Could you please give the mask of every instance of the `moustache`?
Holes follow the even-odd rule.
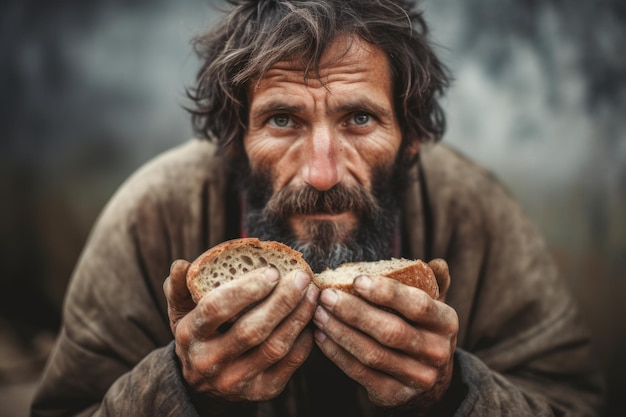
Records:
[[[320,191],[308,185],[303,187],[286,187],[274,194],[269,200],[264,210],[265,214],[282,218],[287,218],[294,215],[327,214],[337,214],[349,211],[353,212],[363,218],[374,218],[381,213],[382,209],[376,197],[362,186],[346,186],[342,184],[338,184],[327,191]]]

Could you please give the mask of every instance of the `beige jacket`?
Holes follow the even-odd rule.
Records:
[[[418,259],[443,258],[449,263],[452,281],[447,301],[457,312],[460,320],[454,382],[440,415],[471,416],[595,416],[600,411],[602,384],[593,360],[587,332],[580,326],[575,304],[557,273],[538,231],[497,181],[489,174],[444,145],[423,149],[420,163],[414,173],[403,215],[405,252]],[[149,416],[195,416],[199,414],[184,384],[175,358],[162,284],[174,259],[191,259],[228,237],[228,222],[232,222],[232,208],[226,206],[229,183],[220,159],[214,155],[214,146],[205,141],[193,140],[158,157],[140,169],[115,194],[97,221],[71,280],[64,309],[63,326],[33,404],[32,416],[107,415]],[[232,409],[231,415],[340,416],[401,415],[394,410],[375,410],[356,386],[315,352],[278,399],[270,403]]]

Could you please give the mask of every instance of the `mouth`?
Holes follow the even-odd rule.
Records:
[[[298,215],[293,217],[300,218],[304,220],[308,220],[333,221],[340,221],[345,218],[349,217],[351,213],[349,212],[344,212],[340,213],[315,213],[304,215]]]
[[[346,222],[351,222],[355,220],[355,214],[350,211],[344,211],[346,212],[336,213],[321,212],[306,214],[301,214],[295,215],[289,220],[298,222],[303,221],[319,221]]]
[[[288,221],[294,233],[299,240],[306,241],[312,238],[312,234],[315,229],[315,225],[323,223],[331,223],[335,226],[336,236],[336,241],[343,241],[348,234],[356,228],[358,222],[355,213],[351,211],[347,211],[339,213],[322,213],[300,214],[292,216]]]

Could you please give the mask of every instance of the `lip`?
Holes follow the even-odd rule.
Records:
[[[352,216],[352,212],[344,212],[336,214],[324,213],[318,213],[303,215],[295,216],[303,220],[324,221],[339,221],[346,220]]]
[[[296,237],[302,241],[307,241],[315,237],[316,229],[309,228],[315,224],[330,223],[334,224],[334,241],[340,242],[344,241],[355,228],[358,222],[355,213],[351,211],[347,211],[338,214],[320,213],[293,216],[289,219],[289,223]]]

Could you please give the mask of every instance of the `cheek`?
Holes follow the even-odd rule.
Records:
[[[259,141],[252,140],[250,141],[244,141],[244,149],[245,151],[252,169],[264,168],[272,164],[275,153],[272,151],[272,147]]]
[[[293,171],[297,165],[289,154],[289,147],[279,140],[269,140],[257,138],[244,139],[244,148],[248,158],[250,166],[253,172],[262,172],[269,176],[274,190],[281,188],[283,183],[293,175]]]
[[[394,163],[398,154],[400,146],[400,140],[390,135],[382,135],[376,138],[371,137],[367,140],[356,143],[354,149],[359,161],[360,169],[367,172],[370,176],[374,167],[387,166]]]
[[[244,138],[243,143],[246,154],[253,169],[261,167],[265,168],[274,163],[280,153],[280,142],[268,137],[262,129],[249,132]]]

